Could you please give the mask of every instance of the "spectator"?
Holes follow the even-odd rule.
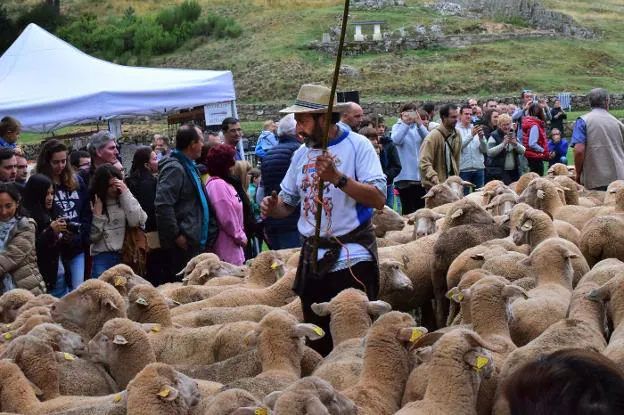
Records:
[[[517,108],[515,104],[508,104],[507,107],[507,114],[511,116],[516,112]],[[513,122],[513,119],[512,120]]]
[[[497,129],[493,131],[488,141],[488,146],[486,166],[487,181],[496,180],[501,180],[507,185],[518,180],[520,175],[520,162],[519,158],[525,151],[525,147],[517,141],[514,135],[511,117],[507,114],[501,114],[497,119]]]
[[[147,239],[148,250],[146,258],[146,276],[155,287],[168,281],[167,268],[165,260],[166,256],[160,246],[158,235],[155,208],[155,203],[158,167],[157,153],[147,146],[143,146],[136,150],[133,159],[129,177],[126,180],[126,184],[147,216],[145,224],[145,231]]]
[[[302,85],[295,104],[281,111],[294,114],[297,121],[297,133],[303,137],[306,144],[296,151],[282,185],[280,196],[268,196],[263,199],[261,206],[263,215],[279,218],[287,217],[301,201],[301,215],[298,225],[300,232],[305,238],[302,248],[293,290],[301,299],[304,321],[321,326],[327,334],[322,339],[310,342],[310,346],[317,350],[321,355],[327,355],[333,346],[329,328],[329,317],[318,317],[311,309],[312,303],[328,301],[341,291],[350,287],[364,289],[370,300],[376,300],[379,290],[379,272],[377,256],[376,241],[371,222],[373,208],[382,209],[385,201],[386,183],[379,160],[370,142],[359,134],[343,130],[336,126],[341,105],[336,105],[330,119],[328,152],[325,156],[320,149],[331,90],[319,85]],[[318,190],[317,179],[324,181],[327,187],[323,195],[320,229],[320,246],[318,267],[313,270],[311,266],[313,250],[311,244],[315,230],[315,213]],[[339,160],[338,167],[333,160]]]
[[[84,281],[85,273],[85,253],[89,246],[89,237],[91,226],[91,214],[88,189],[81,177],[73,173],[71,168],[67,163],[67,147],[60,141],[53,139],[45,143],[40,152],[36,168],[37,172],[46,176],[52,181],[54,189],[54,202],[60,218],[64,218],[67,224],[67,228],[63,235],[61,253],[66,280],[71,282],[71,289],[75,289]]]
[[[121,253],[127,227],[144,227],[147,216],[122,179],[122,174],[117,168],[109,164],[104,164],[97,168],[93,177],[91,193],[93,194],[92,206],[93,216],[90,235],[91,243],[91,253],[93,260],[92,278],[97,278],[106,270],[121,263]]]
[[[575,154],[576,180],[590,190],[605,190],[612,181],[624,179],[624,125],[609,113],[609,94],[604,88],[591,89],[589,96],[591,111],[577,119],[572,136],[572,144]]]
[[[212,130],[208,130],[204,132],[204,143],[210,145],[222,144],[222,139],[218,132],[210,131]]]
[[[269,120],[264,123],[263,130],[258,139],[255,149],[255,153],[259,158],[261,160],[266,156],[266,152],[275,145],[277,144],[277,140],[275,136],[275,132],[277,128],[276,124],[273,120]]]
[[[14,118],[9,116],[4,116],[0,121],[0,148],[8,148],[13,149],[16,147],[16,143],[19,138],[21,131],[21,124],[18,120]]]
[[[337,124],[341,129],[349,132],[354,131],[352,132],[358,131],[363,120],[363,111],[362,107],[358,104],[354,102],[347,102],[345,105],[345,110],[341,114],[341,119]]]
[[[9,147],[0,147],[0,183],[14,183],[17,175],[17,161],[15,156],[14,149]]]
[[[285,176],[290,164],[293,153],[301,146],[296,130],[296,122],[293,114],[288,114],[280,120],[277,132],[278,136],[278,144],[270,150],[261,165],[262,189],[261,194],[270,195],[274,192],[280,193],[280,184]],[[267,217],[263,219],[265,233],[269,247],[274,250],[300,247],[301,245],[299,233],[297,229],[297,222],[299,218],[299,209],[295,208],[291,214],[284,218],[278,219]]]
[[[223,134],[223,143],[229,145],[233,146],[236,150],[235,156],[235,160],[244,160],[245,158],[244,150],[242,142],[242,131],[239,120],[232,117],[228,117],[223,120],[221,126]]]
[[[482,107],[478,106],[476,106],[473,110],[473,115],[476,116],[476,122],[480,121],[482,119],[483,115],[483,111]]]
[[[205,185],[206,181],[209,176],[206,162],[206,158],[210,148],[217,144],[205,143],[202,146],[202,150],[199,158],[196,162],[196,166],[199,172],[201,181]]]
[[[396,146],[390,138],[379,134],[380,129],[375,129],[371,127],[364,127],[359,133],[369,139],[378,153],[384,174],[388,183],[386,197],[386,205],[394,209],[394,185],[392,184],[395,178],[401,170],[401,164]]]
[[[79,172],[83,170],[89,170],[91,164],[91,160],[88,152],[81,150],[73,150],[70,154],[70,163],[75,172]]]
[[[485,111],[489,110],[493,110],[498,109],[498,105],[499,105],[498,101],[494,99],[488,99],[486,102],[485,108],[484,109]]]
[[[478,101],[475,99],[469,99],[467,103],[467,104],[471,109],[472,110],[470,120],[472,123],[476,123],[480,120],[476,114],[477,109],[478,105]],[[461,113],[460,116],[461,118]]]
[[[248,244],[245,248],[245,256],[246,260],[253,258],[259,253],[259,247],[254,245],[256,229],[256,222],[253,215],[253,209],[247,193],[249,182],[249,178],[248,174],[251,169],[250,163],[244,160],[237,160],[231,169],[230,172],[231,181],[229,182],[235,189],[243,205],[244,228],[248,239]]]
[[[578,349],[568,349],[558,351],[528,362],[510,375],[501,386],[502,395],[507,402],[511,415],[546,415],[555,414],[578,415],[611,415],[624,413],[624,374],[610,359],[597,352]]]
[[[498,110],[499,114],[507,114],[511,116],[512,113],[513,115],[513,109],[510,113],[509,107],[507,104],[503,103],[499,103],[496,109]]]
[[[256,222],[260,221],[260,209],[259,205],[256,200],[256,195],[261,181],[261,177],[260,170],[256,168],[252,168],[248,173],[249,179],[249,183],[247,189],[247,194],[249,198],[252,207],[252,211]]]
[[[391,138],[396,147],[402,168],[398,175],[394,179],[394,185],[398,190],[403,214],[409,214],[424,206],[424,199],[421,198],[427,193],[421,183],[421,174],[419,168],[419,157],[423,141],[427,135],[427,129],[425,128],[417,110],[417,106],[413,103],[407,103],[401,108],[400,117],[392,128]]]
[[[206,185],[206,190],[213,206],[219,228],[219,232],[212,251],[218,255],[221,260],[236,265],[242,265],[245,260],[244,249],[248,241],[244,226],[243,213],[243,204],[233,185],[230,170],[235,164],[234,159],[235,149],[229,145],[216,145],[209,150],[207,158],[208,171],[210,175]]]
[[[440,123],[434,122],[435,111],[435,107],[433,103],[431,102],[425,102],[422,107],[422,109],[426,112],[428,116],[429,122],[427,127],[429,132],[436,128],[440,126]]]
[[[169,139],[165,136],[158,134],[153,135],[152,148],[156,154],[158,162],[159,161],[170,154],[171,150],[170,149]]]
[[[61,239],[67,230],[67,223],[65,219],[59,217],[59,211],[54,202],[54,189],[52,181],[46,176],[42,174],[35,174],[28,181],[23,192],[23,205],[29,215],[36,223],[35,242],[38,268],[46,284],[48,293],[58,298],[64,296],[68,291],[68,285],[66,281],[64,268],[61,258]]]
[[[36,225],[34,220],[26,217],[21,204],[20,193],[13,184],[0,184],[0,226],[0,286],[0,291],[3,293],[13,288],[20,288],[31,291],[34,295],[38,295],[46,292],[46,286],[37,266],[35,241]]]
[[[544,117],[545,123],[549,123],[551,119],[551,111],[545,98],[540,98],[539,97],[538,102],[544,114]]]
[[[522,117],[522,134],[523,138],[522,143],[526,149],[525,153],[530,171],[537,173],[542,177],[544,172],[544,161],[548,159],[548,144],[545,131],[545,125],[544,112],[539,103],[533,103],[529,108],[528,115]]]
[[[483,117],[483,121],[480,125],[482,128],[485,138],[489,138],[492,133],[497,127],[497,119],[500,114],[497,109],[487,109]]]
[[[29,172],[28,171],[28,162],[22,149],[19,146],[15,148],[16,168],[16,173],[15,184],[21,189],[23,189],[28,179]]]
[[[455,126],[461,138],[460,175],[461,178],[474,184],[478,188],[482,187],[485,183],[485,174],[484,155],[487,154],[487,140],[484,134],[483,127],[479,125],[475,126],[471,123],[472,111],[469,105],[464,105],[460,111],[460,122]],[[468,194],[469,190],[466,186],[463,193]]]
[[[567,140],[561,138],[561,133],[558,129],[554,128],[551,132],[551,138],[548,143],[549,157],[549,167],[556,163],[568,164],[567,154],[568,148],[568,144]]]
[[[567,120],[567,114],[561,106],[561,101],[558,99],[556,99],[553,107],[550,111],[551,120],[550,123],[551,129],[558,129],[562,135],[565,132],[563,123],[566,118]]]
[[[440,109],[440,113],[441,125],[429,133],[424,142],[420,154],[420,171],[423,186],[427,189],[444,181],[448,177],[459,174],[460,158],[462,142],[455,127],[458,119],[458,112],[457,107],[452,104],[447,104]]]
[[[122,180],[125,180],[126,176],[126,170],[122,163],[118,160],[115,161],[115,162],[111,164],[114,167],[120,172],[122,176]]]
[[[88,170],[81,170],[77,172],[87,186],[89,186],[96,169],[104,164],[113,164],[117,161],[119,153],[116,142],[116,138],[111,132],[104,130],[96,133],[91,136],[89,144],[87,148],[91,158],[91,164]]]
[[[155,201],[155,208],[157,227],[159,234],[160,245],[167,250],[171,267],[168,274],[168,279],[171,283],[176,280],[175,274],[181,270],[192,257],[204,251],[209,244],[209,207],[208,200],[197,169],[194,162],[201,156],[202,144],[202,134],[198,127],[190,125],[183,125],[178,130],[176,136],[176,148],[172,151],[170,156],[160,162]]]

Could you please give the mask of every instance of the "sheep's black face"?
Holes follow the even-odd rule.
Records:
[[[186,404],[189,408],[193,407],[199,403],[201,399],[201,395],[198,386],[197,382],[191,378],[181,373],[176,371],[175,374],[175,387],[179,392],[181,397]]]

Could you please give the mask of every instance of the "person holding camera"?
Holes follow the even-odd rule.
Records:
[[[556,99],[553,107],[550,111],[550,117],[551,115],[550,121],[551,131],[555,129],[559,130],[560,134],[564,132],[564,120],[567,119],[567,114],[561,106],[561,101],[558,99]]]
[[[398,175],[394,178],[394,185],[398,189],[402,210],[402,214],[409,214],[419,209],[424,207],[424,199],[421,198],[427,193],[421,183],[419,160],[420,156],[420,149],[428,132],[418,112],[417,106],[413,103],[408,103],[401,108],[400,117],[392,128],[391,139],[394,143],[398,152],[401,165],[401,170]]]
[[[85,253],[89,246],[89,234],[92,216],[88,200],[89,196],[87,185],[80,176],[74,174],[68,161],[68,150],[65,144],[58,140],[53,139],[46,142],[42,148],[37,163],[37,172],[46,176],[52,181],[54,189],[54,203],[58,211],[59,217],[65,218],[66,226],[61,243],[61,256],[65,272],[65,277],[71,289],[75,289],[84,281],[85,271]]]
[[[471,122],[472,112],[473,110],[470,105],[463,105],[460,111],[460,120],[456,127],[461,139],[460,172],[460,177],[464,180],[471,182],[478,188],[482,187],[485,183],[485,171],[484,156],[487,152],[487,140],[481,125],[474,126]],[[464,187],[464,193],[468,194],[470,188]]]
[[[486,165],[486,171],[487,181],[496,180],[501,180],[507,185],[518,180],[520,175],[520,156],[525,153],[525,147],[517,141],[514,134],[511,116],[507,114],[498,115],[497,122],[497,128],[492,133],[488,141],[488,145]]]

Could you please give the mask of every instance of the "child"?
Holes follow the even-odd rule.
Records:
[[[549,167],[557,163],[568,164],[567,156],[568,146],[568,141],[561,138],[561,133],[559,129],[554,128],[551,132],[551,138],[548,143],[549,157]]]
[[[27,182],[23,192],[24,198],[23,204],[30,216],[37,224],[35,242],[38,268],[46,284],[48,293],[58,298],[63,296],[69,291],[65,276],[65,268],[61,260],[61,238],[67,237],[67,226],[66,217],[59,218],[58,212],[60,211],[54,203],[54,189],[52,181],[43,174],[35,174]]]
[[[20,193],[14,185],[2,183],[0,189],[0,292],[5,292],[13,288],[22,288],[30,291],[34,294],[38,295],[46,292],[45,284],[37,266],[35,239],[36,224],[34,220],[24,216],[20,201]]]
[[[247,193],[249,197],[253,211],[253,214],[256,221],[260,221],[260,209],[259,205],[256,201],[256,194],[261,181],[259,168],[252,168],[248,173],[250,180],[249,185],[247,189]]]
[[[93,260],[92,278],[96,278],[107,269],[121,263],[121,253],[125,237],[126,227],[144,227],[147,216],[122,179],[122,174],[118,169],[109,164],[104,164],[96,169],[93,179],[92,188],[93,199],[92,204],[93,217],[90,234],[91,240],[91,253]]]

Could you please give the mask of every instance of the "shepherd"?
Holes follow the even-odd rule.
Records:
[[[261,205],[262,215],[274,218],[286,218],[299,204],[301,210],[298,227],[303,243],[293,290],[301,299],[305,322],[316,324],[325,330],[326,334],[323,338],[310,342],[310,346],[325,357],[332,349],[332,340],[329,331],[329,316],[316,316],[311,307],[313,303],[327,302],[344,289],[356,288],[365,292],[370,300],[376,300],[379,292],[379,272],[376,241],[371,221],[374,209],[383,209],[386,195],[386,180],[378,157],[370,141],[365,137],[354,132],[342,130],[337,124],[345,104],[333,105],[331,114],[326,112],[332,95],[330,88],[319,85],[306,84],[301,87],[294,105],[281,110],[282,113],[293,113],[297,122],[296,131],[303,139],[304,144],[293,155],[290,166],[281,184],[281,192],[264,198]],[[325,122],[329,121],[327,150],[323,149],[324,128]],[[321,221],[316,221],[316,210],[310,207],[321,205]],[[315,238],[316,227],[320,225],[320,238]],[[313,255],[317,251],[317,263],[313,266]]]

